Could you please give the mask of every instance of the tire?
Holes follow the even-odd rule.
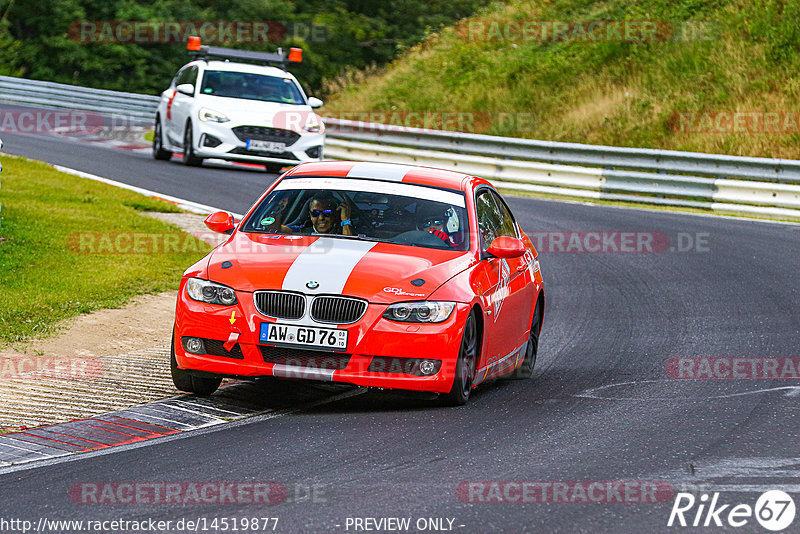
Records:
[[[173,154],[173,152],[163,149],[163,134],[160,119],[157,119],[155,127],[152,148],[153,159],[165,161],[170,159]]]
[[[195,156],[193,145],[193,138],[191,122],[187,122],[184,134],[183,147],[183,161],[184,165],[196,167],[201,165],[204,159]]]
[[[537,357],[541,322],[541,308],[537,301],[531,327],[524,360],[520,366],[507,377],[510,379],[526,379],[531,378]]]
[[[265,169],[267,173],[272,174],[280,174],[281,171],[286,165],[279,163],[268,163],[266,164],[265,165]]]
[[[466,404],[470,396],[479,356],[477,321],[473,311],[466,320],[456,367],[456,375],[450,392],[442,397],[443,403],[448,406],[458,406]]]
[[[210,395],[216,391],[221,383],[222,377],[205,377],[193,376],[189,371],[183,370],[178,368],[175,354],[174,339],[174,331],[173,331],[170,363],[172,380],[176,388],[182,391],[199,395],[206,396]]]

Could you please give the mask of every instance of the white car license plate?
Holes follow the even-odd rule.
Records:
[[[256,140],[248,139],[246,143],[246,148],[250,150],[273,152],[284,152],[286,147],[285,143],[273,142],[260,140]]]
[[[337,351],[345,351],[347,347],[348,330],[339,329],[323,328],[305,326],[299,326],[261,322],[259,341],[262,344],[270,344],[274,345],[312,347],[322,349]]]

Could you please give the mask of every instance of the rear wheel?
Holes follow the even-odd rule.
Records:
[[[513,372],[509,377],[515,379],[526,379],[531,377],[532,375],[538,352],[538,348],[541,320],[541,308],[537,302],[531,327],[525,355],[524,359],[520,367]]]
[[[157,160],[169,160],[173,153],[163,148],[163,134],[160,119],[156,121],[155,127],[152,148],[153,158]]]
[[[478,339],[477,322],[474,313],[470,313],[465,324],[463,335],[456,367],[456,375],[450,392],[441,399],[446,405],[457,406],[465,404],[468,400],[471,392],[477,364],[478,360]]]
[[[193,135],[191,122],[188,122],[184,133],[183,152],[183,163],[188,166],[201,166],[203,159],[196,156],[193,147]]]
[[[173,331],[170,362],[172,379],[175,386],[178,390],[205,396],[210,395],[217,390],[222,381],[222,377],[203,377],[193,376],[189,371],[178,368],[175,354],[174,337],[174,331]]]

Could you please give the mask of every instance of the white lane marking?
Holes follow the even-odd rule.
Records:
[[[177,400],[172,403],[161,403],[163,404],[179,406],[183,406],[191,409],[192,407],[196,408],[200,408],[228,414],[235,416],[245,415],[247,413],[253,413],[253,410],[248,410],[245,412],[235,412],[221,408],[203,404],[195,403],[184,401]],[[199,412],[210,416],[211,414],[204,412]]]
[[[219,417],[213,416],[209,414],[192,410],[181,406],[164,404],[165,403],[158,403],[159,407],[167,408],[175,410],[178,412],[184,412],[201,417],[208,420],[200,425],[194,424],[189,425],[193,428],[200,428],[209,424],[218,424],[218,422],[224,422],[224,420]]]
[[[371,178],[395,181],[401,181],[408,172],[414,168],[414,166],[385,163],[381,163],[359,162],[354,165],[347,174],[347,177],[358,178]]]
[[[159,198],[175,204],[180,208],[194,213],[206,215],[216,211],[226,211],[217,208],[164,194],[112,180],[81,171],[58,165],[51,165],[58,171],[110,185],[135,192],[153,198]],[[242,214],[233,213],[234,217],[238,219],[242,218]]]
[[[695,397],[688,396],[679,392],[674,396],[653,396],[647,395],[642,397],[630,396],[609,396],[601,395],[600,392],[611,388],[633,385],[638,385],[650,383],[672,384],[675,385],[699,381],[697,380],[686,380],[662,379],[660,380],[653,380],[631,381],[605,385],[588,389],[575,395],[575,397],[601,399],[606,400],[653,400],[672,400],[676,399],[699,400],[732,398],[740,396],[751,395],[776,391],[787,391],[783,396],[788,397],[793,397],[798,395],[799,386],[788,386],[765,388],[736,393]]]
[[[319,283],[319,287],[314,290],[314,294],[340,294],[351,275],[355,266],[377,243],[351,240],[343,238],[327,238],[321,237],[301,252],[287,271],[282,284],[283,290],[305,293],[310,292],[305,283],[315,281]]]

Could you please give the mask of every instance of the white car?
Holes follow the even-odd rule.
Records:
[[[156,115],[152,157],[159,160],[169,160],[174,152],[182,152],[184,165],[197,166],[206,158],[264,164],[268,172],[277,172],[285,166],[322,159],[325,137],[323,120],[312,110],[324,104],[321,100],[306,95],[294,76],[283,68],[290,61],[299,61],[300,49],[294,49],[286,56],[281,50],[276,54],[253,52],[205,46],[190,40],[189,48],[198,56],[179,70],[168,89],[162,92]]]

